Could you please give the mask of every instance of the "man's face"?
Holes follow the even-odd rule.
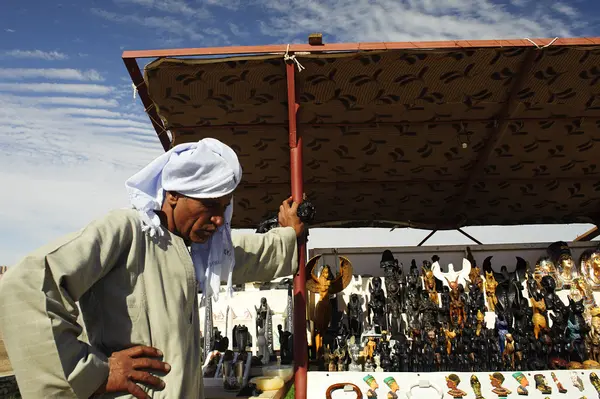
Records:
[[[174,193],[167,193],[166,202],[172,210],[172,218],[173,226],[168,226],[175,229],[173,232],[182,237],[186,242],[201,243],[205,243],[213,235],[216,230],[224,224],[224,214],[226,207],[230,205],[231,201],[231,195],[213,199],[196,199],[187,197]]]

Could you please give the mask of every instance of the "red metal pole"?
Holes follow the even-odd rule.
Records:
[[[298,271],[294,278],[294,324],[293,329],[294,345],[295,399],[307,399],[308,350],[306,330],[306,276],[305,272],[306,258],[306,241],[303,239],[298,241]],[[295,65],[292,61],[286,65],[288,100],[289,132],[290,162],[292,197],[298,203],[302,201],[304,192],[303,183],[303,172],[302,139],[297,130],[296,117],[299,106],[296,101],[295,84]]]

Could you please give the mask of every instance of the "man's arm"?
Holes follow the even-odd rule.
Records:
[[[0,325],[8,353],[24,398],[67,397],[89,398],[107,379],[109,371],[107,357],[96,349],[78,340],[83,328],[77,323],[78,310],[76,303],[94,283],[106,275],[117,262],[123,251],[131,247],[135,225],[117,211],[53,245],[38,250],[10,269],[0,281]]]
[[[232,279],[234,284],[259,281],[270,281],[279,277],[289,276],[296,271],[298,263],[297,233],[292,227],[274,228],[265,234],[241,234],[232,236],[235,254],[235,265]]]

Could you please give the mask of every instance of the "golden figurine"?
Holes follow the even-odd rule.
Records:
[[[485,324],[485,317],[481,310],[478,310],[477,314],[477,318],[476,335],[477,336],[479,337],[482,331]]]
[[[580,276],[580,264],[576,264],[572,257],[571,251],[567,243],[562,241],[558,241],[551,244],[547,249],[547,251],[557,271],[557,278],[561,281],[557,281],[557,288],[570,287],[574,279]]]
[[[495,307],[498,302],[495,292],[496,292],[496,288],[498,284],[494,276],[494,272],[489,272],[485,271],[485,291],[487,302],[488,307],[488,311],[493,312],[495,311]]]
[[[374,337],[370,336],[372,337],[369,337],[364,349],[365,357],[366,358],[373,359],[373,358],[376,348],[377,345],[374,339]]]
[[[481,388],[481,384],[476,375],[474,374],[473,374],[470,379],[470,384],[475,394],[475,399],[485,399],[482,395]]]
[[[530,299],[533,312],[532,321],[533,321],[535,338],[538,339],[540,333],[543,329],[547,328],[547,320],[545,314],[546,310],[546,306],[544,298],[542,297],[537,301],[533,296]]]
[[[505,343],[504,350],[502,354],[503,359],[505,363],[509,363],[511,365],[511,369],[515,369],[515,343],[512,334],[507,333],[505,337]]]
[[[582,273],[585,277],[588,282],[591,286],[593,290],[600,290],[600,246],[594,250],[590,249],[583,252],[580,258],[580,262]]]
[[[475,285],[479,288],[480,292],[484,292],[484,282],[482,276],[481,270],[479,266],[477,266],[476,262],[472,254],[470,247],[467,247],[466,250],[467,255],[466,259],[471,263],[471,269],[469,273],[469,279],[470,283]]]
[[[320,354],[323,342],[323,335],[326,331],[332,318],[332,311],[330,301],[330,295],[339,293],[345,289],[352,280],[353,270],[352,264],[347,258],[340,256],[339,274],[334,277],[329,266],[324,264],[320,276],[316,275],[315,267],[322,255],[318,255],[309,260],[306,266],[307,274],[307,278],[306,287],[308,291],[319,294],[319,300],[316,305],[314,325],[315,343],[316,354]]]
[[[425,289],[428,292],[430,300],[438,306],[439,306],[439,300],[438,293],[436,289],[436,282],[434,273],[430,264],[427,268],[426,264],[423,264],[422,268],[422,272]]]

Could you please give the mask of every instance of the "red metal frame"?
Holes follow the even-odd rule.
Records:
[[[298,271],[294,277],[293,291],[294,295],[294,323],[293,330],[294,347],[295,399],[307,399],[307,391],[308,353],[306,325],[306,241],[302,238],[298,243]],[[302,136],[298,132],[296,118],[299,106],[296,100],[295,79],[295,66],[294,62],[287,62],[286,67],[288,108],[290,160],[291,184],[293,200],[298,203],[302,202],[304,194],[302,143]]]
[[[471,40],[415,42],[377,42],[355,43],[338,43],[315,46],[307,44],[272,45],[197,48],[131,51],[124,51],[122,58],[147,58],[170,57],[229,55],[260,54],[278,53],[319,52],[342,51],[377,51],[411,49],[434,49],[488,47],[540,47],[551,44],[553,46],[600,45],[600,37],[590,37],[588,38],[573,38],[551,39],[547,38],[502,40]]]

